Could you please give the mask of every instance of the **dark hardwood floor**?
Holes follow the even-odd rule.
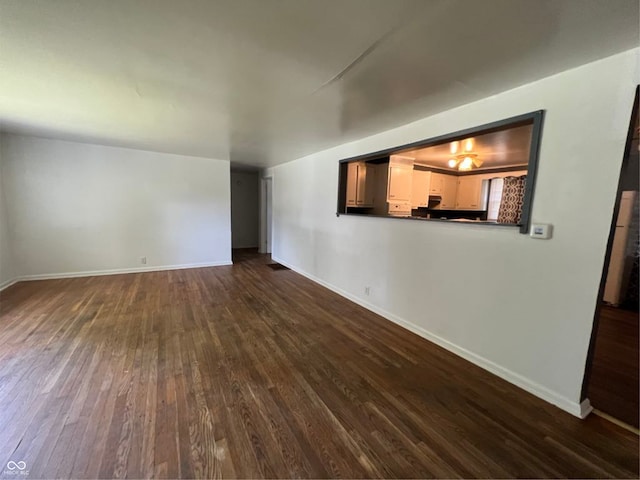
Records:
[[[19,478],[5,467],[9,461],[25,462],[29,478],[116,478],[401,477],[579,477],[638,477],[638,436],[595,416],[579,420],[289,270],[268,269],[268,257],[242,253],[235,266],[20,283],[0,293],[0,466],[3,477]]]
[[[588,396],[594,408],[598,409],[628,424],[637,428],[639,424],[639,413],[640,407],[639,396],[640,382],[639,373],[640,351],[639,347],[640,343],[639,329],[640,325],[638,312],[607,306],[603,306],[600,311],[591,374],[588,386]]]

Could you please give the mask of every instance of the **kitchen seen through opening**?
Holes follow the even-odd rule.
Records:
[[[542,110],[412,144],[340,161],[338,215],[367,215],[375,217],[390,217],[417,220],[431,220],[473,223],[502,226],[518,226],[523,234],[528,232],[542,122]]]

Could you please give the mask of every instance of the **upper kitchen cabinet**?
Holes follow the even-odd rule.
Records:
[[[431,176],[433,172],[413,169],[412,178],[411,201],[413,209],[421,207],[428,207],[429,201]]]
[[[488,181],[482,177],[477,175],[470,175],[468,176],[462,176],[458,177],[457,183],[456,204],[455,208],[459,210],[482,210],[486,209],[488,190]]]
[[[413,172],[413,159],[399,156],[391,156],[389,162],[389,170],[387,194],[387,201],[390,203],[411,203]]]
[[[444,188],[444,179],[445,175],[437,173],[432,173],[430,185],[429,190],[429,195],[437,196],[441,196]]]
[[[375,176],[375,169],[372,165],[368,165],[364,162],[353,162],[348,164],[347,177],[346,201],[347,207],[372,207],[374,202]]]
[[[429,195],[437,197],[440,197],[440,202],[436,204],[435,209],[451,209],[455,208],[455,193],[457,186],[457,180],[455,176],[433,172],[431,175],[431,182],[429,190]]]
[[[429,194],[433,196],[438,196],[442,197],[441,207],[445,207],[445,202],[447,207],[451,206],[451,209],[455,201],[455,191],[457,187],[457,177],[454,175],[443,174],[434,172],[431,176],[431,181],[429,190]]]
[[[441,182],[440,192],[441,202],[434,208],[441,210],[452,210],[456,208],[456,197],[458,186],[458,177],[453,175],[437,174],[433,174],[441,177],[440,183]]]

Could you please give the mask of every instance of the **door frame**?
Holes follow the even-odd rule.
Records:
[[[272,253],[273,233],[273,177],[271,176],[260,178],[260,239],[259,252],[268,254]]]
[[[583,402],[587,400],[589,383],[591,375],[599,324],[599,319],[602,308],[605,287],[610,263],[613,244],[618,214],[619,212],[623,188],[623,180],[622,175],[625,161],[629,157],[634,135],[634,131],[638,122],[638,113],[640,98],[640,85],[636,87],[633,108],[631,113],[623,159],[621,164],[616,196],[607,245],[597,299],[589,345],[587,355],[584,374],[582,383],[580,401]]]

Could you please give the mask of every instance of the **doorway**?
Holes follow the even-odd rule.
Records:
[[[598,303],[596,310],[582,397],[588,398],[595,411],[631,427],[637,431],[639,423],[639,337],[638,278],[640,245],[639,238],[639,214],[640,167],[639,148],[640,125],[638,115],[639,98],[637,89],[629,129],[608,245],[604,265]]]
[[[234,169],[230,171],[231,187],[231,219],[232,249],[257,249],[259,246],[259,172],[248,170],[240,170]]]
[[[273,184],[272,177],[266,177],[261,179],[261,212],[260,219],[261,227],[260,244],[259,253],[272,254],[272,241],[273,237],[272,230],[272,213],[273,191]]]

